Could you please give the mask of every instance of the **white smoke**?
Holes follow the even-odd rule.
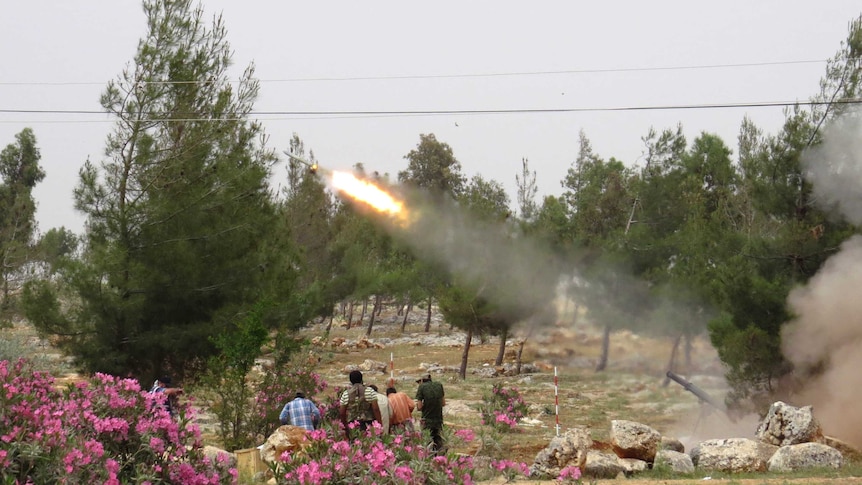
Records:
[[[784,327],[782,334],[782,349],[785,356],[802,372],[815,369],[821,372],[805,383],[796,400],[801,404],[812,404],[826,432],[862,447],[862,407],[857,405],[862,397],[862,352],[857,351],[862,339],[862,299],[859,290],[862,286],[862,236],[854,236],[841,245],[839,252],[832,256],[806,285],[791,292],[788,301],[795,318]],[[823,144],[805,153],[803,160],[807,179],[812,183],[815,200],[819,207],[856,225],[862,224],[862,120],[855,112],[840,118],[825,129]]]

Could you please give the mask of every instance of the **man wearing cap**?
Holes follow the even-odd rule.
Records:
[[[313,402],[305,398],[304,392],[298,391],[295,398],[286,404],[281,411],[279,418],[282,425],[290,424],[294,426],[301,427],[309,431],[315,430],[319,425],[321,419],[321,415],[319,410]]]
[[[421,425],[423,430],[427,429],[430,433],[433,444],[433,449],[436,454],[440,455],[444,453],[442,433],[443,419],[442,410],[445,405],[445,394],[442,384],[432,381],[430,374],[426,373],[416,381],[419,385],[416,395],[416,403],[417,409],[421,411]]]

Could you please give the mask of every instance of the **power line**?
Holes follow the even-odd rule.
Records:
[[[262,83],[326,82],[366,81],[377,80],[407,80],[440,79],[477,78],[554,75],[609,73],[643,72],[692,70],[761,67],[784,65],[823,63],[828,61],[821,59],[817,60],[802,60],[699,65],[679,66],[636,67],[628,68],[595,68],[583,69],[482,73],[405,75],[379,76],[312,77],[300,78],[261,79],[256,81]],[[104,85],[106,82],[48,81],[1,81],[0,86],[71,86]],[[191,80],[189,81],[139,81],[140,85],[189,84],[201,84],[213,82],[209,80]]]
[[[263,121],[284,119],[279,117],[289,116],[297,119],[305,119],[309,117],[335,118],[342,117],[378,117],[460,115],[542,114],[629,111],[655,111],[749,108],[804,106],[818,106],[830,104],[830,101],[778,101],[726,103],[602,107],[485,109],[417,110],[333,110],[311,111],[250,111],[248,117],[277,117],[260,119]],[[197,117],[174,113],[169,117],[162,113],[151,113],[141,121],[154,122],[158,121],[169,122],[238,121],[247,120],[247,117],[217,118]],[[90,115],[106,115],[105,111],[82,110],[0,109],[0,114]],[[840,104],[853,105],[862,104],[862,98],[851,98],[831,102],[831,104]],[[93,120],[68,120],[60,122],[72,123],[79,122],[93,122]],[[110,119],[103,122],[115,122]]]

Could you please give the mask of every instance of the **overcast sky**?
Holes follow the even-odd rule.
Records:
[[[262,88],[256,111],[298,112],[568,109],[596,108],[600,110],[519,114],[468,114],[375,116],[261,116],[273,146],[280,154],[296,132],[325,167],[345,169],[360,161],[368,170],[395,175],[406,166],[404,155],[417,145],[421,133],[432,133],[452,147],[467,176],[479,175],[503,183],[514,200],[516,176],[525,157],[536,172],[541,195],[560,195],[560,182],[577,154],[579,130],[584,130],[598,155],[637,164],[648,128],[664,129],[681,122],[690,141],[702,131],[719,134],[735,152],[739,125],[746,114],[769,133],[777,131],[783,119],[782,108],[744,108],[605,111],[601,108],[679,106],[806,100],[816,93],[826,63],[846,37],[848,23],[862,12],[859,0],[681,1],[512,1],[356,2],[248,0],[202,0],[207,16],[223,12],[238,71],[254,61]],[[0,20],[0,110],[99,110],[99,94],[133,57],[137,43],[146,30],[140,2],[131,0],[33,0],[3,2]],[[105,138],[113,126],[107,116],[0,112],[0,148],[14,141],[14,135],[29,125],[35,131],[47,177],[35,190],[41,231],[62,225],[79,232],[85,219],[72,208],[72,190],[84,160],[102,161]],[[276,181],[284,179],[284,167],[277,167]]]

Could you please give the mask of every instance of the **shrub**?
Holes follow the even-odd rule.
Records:
[[[300,453],[292,454],[285,452],[281,457],[281,461],[273,467],[278,484],[377,484],[381,485],[440,484],[472,484],[473,457],[457,455],[436,456],[428,450],[426,440],[419,432],[396,435],[384,435],[377,424],[358,438],[348,441],[343,439],[343,430],[338,422],[329,421],[322,428],[307,434],[308,446]]]
[[[503,388],[502,384],[496,382],[492,388],[490,394],[486,393],[483,397],[483,402],[480,406],[480,411],[482,418],[482,423],[490,426],[496,430],[501,431],[511,431],[517,428],[518,420],[524,417],[528,409],[517,388]]]
[[[187,404],[179,406],[178,419],[172,418],[162,405],[166,396],[143,391],[136,380],[119,378],[99,373],[90,380],[59,390],[54,387],[54,379],[48,374],[34,370],[28,361],[20,359],[13,366],[8,360],[0,361],[0,483],[81,483],[94,482],[116,485],[124,483],[204,484],[236,483],[236,470],[228,467],[226,455],[213,462],[204,456],[199,430],[190,423],[190,409]]]

